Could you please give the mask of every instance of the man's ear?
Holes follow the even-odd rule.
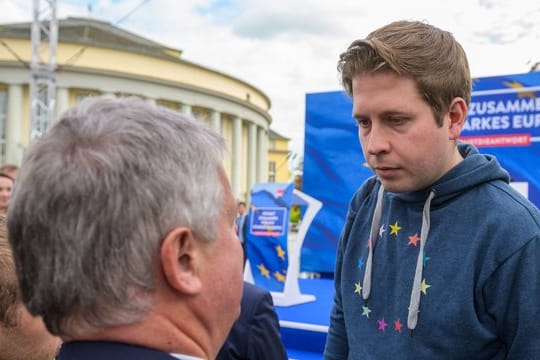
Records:
[[[191,230],[188,228],[180,227],[174,229],[165,236],[160,249],[160,256],[161,264],[165,280],[169,286],[179,292],[190,295],[196,294],[200,291],[202,284],[198,274],[200,255],[199,248]]]
[[[457,140],[460,135],[462,129],[464,125],[467,115],[468,108],[466,103],[464,99],[459,97],[455,97],[452,101],[449,107],[448,115],[449,119],[449,125],[448,123],[449,131],[449,140]]]

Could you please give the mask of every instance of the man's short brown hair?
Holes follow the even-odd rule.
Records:
[[[355,40],[340,56],[337,67],[341,75],[342,84],[348,95],[352,96],[352,81],[355,76],[360,75],[379,73],[394,73],[400,76],[411,78],[415,83],[419,94],[431,107],[438,125],[442,126],[443,116],[454,98],[461,97],[469,105],[472,88],[472,81],[465,51],[450,32],[442,30],[434,26],[418,21],[395,21],[372,32],[364,39]]]

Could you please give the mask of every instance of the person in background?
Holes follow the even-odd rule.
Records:
[[[0,215],[0,359],[11,360],[53,360],[61,343],[60,338],[51,335],[46,329],[41,317],[35,317],[30,314],[22,303],[11,250],[7,237],[5,215]]]
[[[8,214],[8,229],[21,287],[22,300],[32,315],[42,316],[49,331],[64,340],[57,359],[214,359],[239,315],[242,290],[242,250],[235,233],[236,203],[222,164],[225,142],[222,137],[196,120],[136,98],[87,98],[69,110],[40,138],[29,148],[19,171]]]
[[[239,318],[235,323],[225,343],[221,349],[216,359],[219,360],[286,360],[288,357],[284,346],[281,339],[279,321],[275,311],[271,294],[266,290],[245,281],[244,285],[241,304],[241,313]]]
[[[4,173],[0,173],[0,215],[6,215],[11,195],[13,184],[13,178]]]
[[[247,206],[245,202],[239,201],[237,204],[237,215],[235,223],[236,225],[236,232],[242,246],[244,257],[244,265],[247,259],[246,246],[245,237],[246,239],[246,225],[247,227],[246,221],[248,216],[247,211]]]
[[[352,98],[352,110],[364,156],[376,176],[367,180],[353,196],[338,247],[335,274],[335,294],[324,358],[328,360],[361,359],[540,359],[540,211],[510,186],[508,174],[493,156],[480,154],[475,147],[458,141],[466,117],[471,94],[471,77],[465,52],[452,34],[425,23],[414,21],[397,21],[375,30],[365,38],[354,41],[340,57],[338,67],[345,90]]]
[[[276,360],[287,359],[286,351],[281,339],[279,320],[275,311],[271,294],[266,290],[253,284],[244,281],[241,303],[241,313],[230,332],[225,343],[217,356],[217,360]],[[246,261],[246,256],[244,236],[246,231],[247,213],[246,202],[240,201],[237,205],[236,231],[244,251],[243,265]]]
[[[7,175],[14,180],[15,180],[19,168],[17,165],[8,163],[1,166],[0,167],[0,173],[6,174]]]

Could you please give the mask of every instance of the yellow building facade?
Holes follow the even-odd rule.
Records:
[[[268,135],[269,139],[268,148],[268,182],[285,183],[290,182],[291,174],[289,167],[289,143],[290,139],[281,135],[270,129]]]
[[[68,108],[87,96],[101,95],[112,96],[138,96],[151,103],[172,108],[206,123],[224,136],[230,150],[224,165],[235,195],[239,199],[247,200],[252,183],[268,181],[268,151],[271,101],[261,90],[239,79],[182,59],[180,50],[170,48],[119,28],[107,22],[84,18],[68,18],[59,21],[58,32],[55,117]],[[31,48],[30,23],[0,24],[0,162],[20,164],[30,137],[30,96],[29,92]]]

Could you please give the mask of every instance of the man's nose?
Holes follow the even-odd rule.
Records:
[[[380,126],[376,125],[372,125],[369,133],[364,141],[367,141],[366,148],[368,154],[373,155],[377,155],[381,153],[388,152],[390,148],[390,144],[388,135],[384,128]]]

